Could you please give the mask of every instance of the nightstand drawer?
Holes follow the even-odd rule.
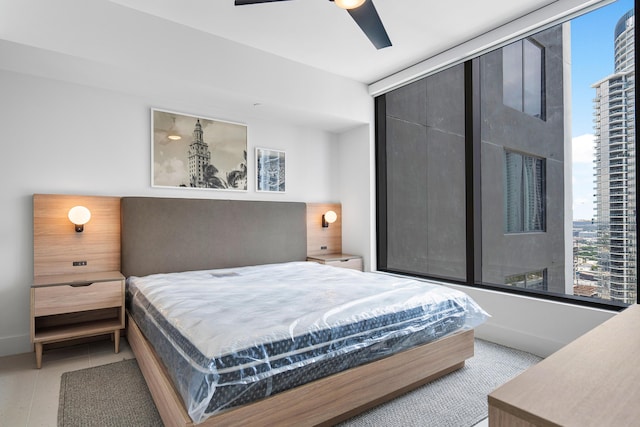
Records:
[[[106,281],[86,284],[66,284],[62,285],[33,288],[34,294],[34,316],[43,316],[113,307],[121,307],[123,303],[123,285],[122,281]]]
[[[337,267],[353,269],[362,271],[363,267],[362,263],[362,259],[358,257],[359,258],[354,258],[335,260],[329,260],[325,261],[325,264]]]

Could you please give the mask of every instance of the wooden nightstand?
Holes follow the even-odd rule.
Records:
[[[78,338],[112,333],[115,346],[115,353],[119,352],[120,331],[125,327],[125,311],[124,306],[125,278],[119,271],[108,272],[73,274],[65,274],[38,277],[31,288],[31,340],[35,347],[37,368],[41,368],[43,347],[47,343],[58,342]]]
[[[307,261],[310,261],[333,266],[337,267],[353,269],[363,271],[363,261],[361,256],[344,254],[338,254],[316,255],[307,257]]]

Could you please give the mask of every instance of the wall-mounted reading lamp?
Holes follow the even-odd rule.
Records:
[[[83,206],[75,206],[70,209],[68,213],[68,217],[71,222],[75,225],[75,232],[82,232],[85,224],[90,220],[91,216],[89,209]]]
[[[322,217],[322,227],[325,228],[329,227],[329,224],[334,223],[337,219],[337,214],[333,211],[330,210],[324,213]]]

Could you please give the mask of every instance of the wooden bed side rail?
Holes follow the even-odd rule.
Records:
[[[474,330],[467,330],[368,364],[347,370],[256,402],[211,417],[197,426],[295,425],[302,426],[332,425],[398,396],[464,366],[464,361],[474,355]],[[187,413],[163,366],[133,320],[129,317],[128,338],[161,416],[166,426],[194,426]]]
[[[181,399],[178,393],[175,389],[162,363],[157,356],[131,316],[127,312],[127,339],[136,357],[137,362],[146,382],[155,404],[162,419],[165,427],[180,426],[193,426],[194,424],[185,409]]]

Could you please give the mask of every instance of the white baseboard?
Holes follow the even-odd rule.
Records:
[[[616,314],[616,312],[554,301],[544,300],[515,294],[498,292],[484,289],[453,285],[446,285],[460,290],[468,294],[492,316],[483,324],[476,328],[476,337],[513,348],[529,352],[545,358]]]
[[[0,337],[0,357],[5,356],[26,353],[33,352],[33,347],[30,341],[29,335],[20,335],[18,336],[4,337]]]
[[[567,344],[547,337],[543,337],[530,334],[525,331],[517,330],[499,325],[486,323],[476,328],[475,333],[475,337],[481,339],[512,348],[528,352],[541,357],[546,357],[558,350]]]

